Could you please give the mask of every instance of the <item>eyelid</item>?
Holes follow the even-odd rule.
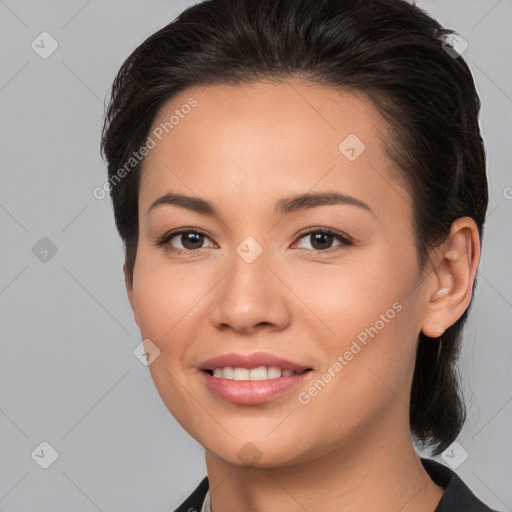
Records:
[[[295,236],[292,246],[308,235],[315,233],[322,233],[330,235],[334,237],[340,241],[340,245],[321,250],[313,249],[304,249],[308,252],[318,254],[332,252],[344,247],[350,246],[355,244],[354,239],[345,233],[326,227],[318,226],[304,229]],[[204,231],[198,228],[185,227],[172,230],[166,233],[156,241],[155,245],[160,246],[167,246],[172,238],[184,233],[193,233],[201,235],[208,239],[212,238]],[[190,250],[177,248],[172,246],[169,249],[177,253],[197,254],[197,252],[209,248],[205,247]]]
[[[323,253],[328,253],[339,250],[341,248],[349,246],[355,245],[355,242],[353,238],[346,234],[333,229],[325,227],[318,226],[316,227],[308,228],[302,231],[296,235],[297,241],[292,244],[294,245],[303,238],[308,235],[315,233],[320,233],[327,234],[332,236],[340,241],[339,245],[322,250],[312,249],[304,249],[310,253],[318,254]]]
[[[181,234],[186,233],[194,233],[200,235],[202,235],[210,240],[210,236],[204,231],[197,228],[188,227],[184,227],[168,231],[156,241],[154,245],[166,247],[169,243],[171,239]],[[181,249],[171,246],[170,245],[169,249],[175,252],[180,253],[186,253],[193,254],[208,248],[206,247],[190,250],[185,249]]]

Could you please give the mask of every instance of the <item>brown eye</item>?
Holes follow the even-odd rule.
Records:
[[[316,233],[314,234],[309,234],[311,244],[313,249],[318,250],[324,250],[330,248],[334,240],[334,236],[330,234],[326,233]]]
[[[331,250],[336,250],[336,248],[352,245],[353,243],[349,238],[332,230],[323,228],[321,229],[310,230],[307,232],[301,234],[300,240],[304,239],[309,242],[311,249],[308,247],[299,247],[301,248],[309,249],[316,253],[327,252]],[[333,243],[337,240],[339,243],[333,247]]]
[[[185,249],[189,250],[200,249],[204,241],[205,236],[201,234],[193,232],[189,232],[185,233],[181,233],[178,237],[180,242]]]
[[[190,252],[196,250],[202,249],[205,239],[209,239],[205,233],[196,230],[188,229],[181,229],[167,234],[156,244],[160,246],[168,246],[169,248],[178,252]],[[174,240],[174,242],[170,242]]]

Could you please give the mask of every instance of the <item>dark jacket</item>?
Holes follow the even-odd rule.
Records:
[[[456,473],[447,467],[435,461],[428,459],[421,459],[422,464],[432,480],[438,485],[446,489],[434,512],[497,512],[487,506],[478,499],[465,484]],[[208,476],[204,478],[197,487],[191,494],[174,512],[200,512],[204,499],[209,487]],[[230,512],[228,511],[217,511],[220,512]]]

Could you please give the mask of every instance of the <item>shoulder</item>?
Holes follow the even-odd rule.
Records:
[[[200,512],[207,492],[209,488],[208,476],[204,478],[195,489],[178,508],[173,511],[175,512]]]
[[[438,485],[444,488],[445,491],[435,511],[433,512],[499,512],[490,508],[477,498],[456,473],[446,466],[430,459],[421,458],[421,462],[432,480]]]

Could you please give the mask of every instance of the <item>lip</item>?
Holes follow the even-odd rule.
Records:
[[[270,400],[281,394],[291,390],[311,377],[312,371],[307,371],[303,373],[287,377],[282,377],[259,381],[237,381],[220,377],[215,377],[204,371],[199,371],[201,376],[210,390],[218,396],[227,401],[238,404],[251,405],[261,404]]]
[[[228,367],[252,368],[256,368],[262,366],[274,366],[283,369],[289,369],[297,373],[301,373],[307,369],[311,369],[311,367],[301,365],[272,354],[263,352],[247,354],[228,353],[207,360],[200,364],[199,369],[203,370]]]
[[[223,399],[236,404],[253,405],[264,403],[294,388],[310,378],[312,368],[299,364],[269,353],[260,352],[246,355],[233,353],[221,355],[204,361],[199,367],[200,373],[205,383],[212,392]],[[223,368],[229,366],[235,368],[256,368],[260,366],[272,366],[295,371],[297,375],[259,381],[239,381],[211,376],[206,370],[212,370],[219,367]]]

